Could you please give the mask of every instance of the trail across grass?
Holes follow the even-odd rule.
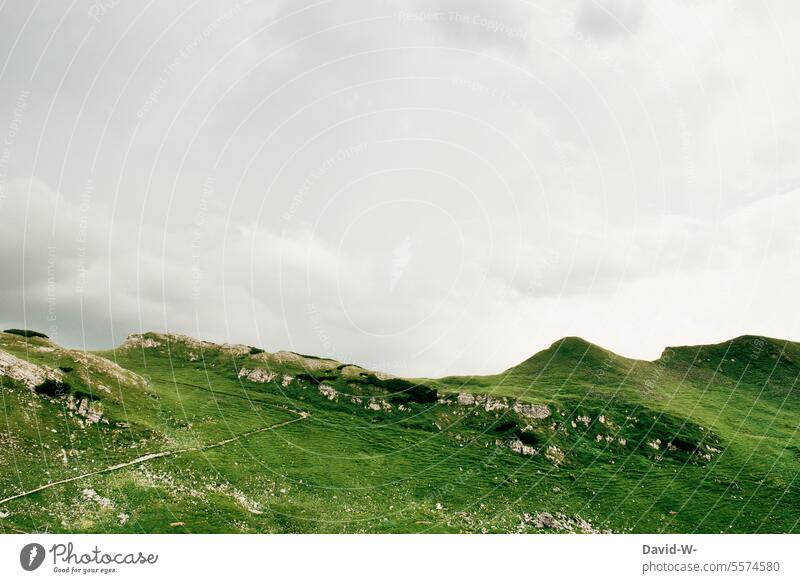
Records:
[[[8,497],[0,500],[0,505],[53,487],[77,481],[101,474],[108,473],[156,459],[187,453],[195,453],[217,448],[256,434],[276,429],[302,420],[308,417],[307,412],[297,412],[298,418],[242,433],[227,439],[203,446],[191,447],[152,453],[143,455],[132,460],[76,476],[47,483],[31,490]]]

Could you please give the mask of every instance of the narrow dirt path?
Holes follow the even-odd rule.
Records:
[[[117,464],[98,470],[48,483],[28,491],[11,496],[0,500],[0,505],[56,486],[73,482],[97,475],[111,472],[155,459],[186,453],[199,452],[220,447],[256,434],[272,430],[303,420],[310,415],[305,412],[298,412],[298,418],[242,433],[227,439],[207,445],[152,453],[144,455],[129,461]]]

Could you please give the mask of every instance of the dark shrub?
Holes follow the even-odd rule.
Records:
[[[421,384],[416,384],[403,379],[394,378],[382,380],[372,374],[366,374],[362,373],[359,378],[352,379],[352,382],[380,388],[385,390],[390,393],[389,399],[394,403],[399,404],[403,404],[411,402],[424,403],[431,403],[436,402],[438,395],[436,390]]]
[[[73,389],[67,382],[48,379],[34,388],[37,393],[51,397],[56,398],[71,394],[79,401],[84,398],[90,401],[94,401],[98,400],[96,396],[79,389]]]
[[[260,354],[265,352],[264,350],[259,348],[250,346],[250,350],[249,354],[251,355],[255,355]]]
[[[390,399],[396,403],[405,403],[409,402],[426,403],[435,403],[438,397],[437,391],[424,385],[412,383],[402,379],[388,379],[382,382],[382,387],[391,393]]]
[[[676,447],[680,451],[689,453],[693,453],[698,451],[698,447],[694,444],[684,439],[678,437],[674,437],[670,442],[670,444]]]
[[[79,401],[84,398],[85,398],[91,402],[92,401],[99,400],[95,396],[80,390],[73,390],[72,393],[76,400]]]
[[[499,419],[495,424],[491,426],[491,431],[496,434],[507,436],[513,433],[518,429],[518,425],[514,420],[508,419]]]
[[[48,338],[48,336],[42,333],[31,330],[17,329],[12,329],[3,330],[6,333],[22,336],[28,338],[39,337],[44,338]]]
[[[519,430],[515,432],[515,437],[524,444],[530,446],[535,446],[539,445],[540,441],[537,435],[532,433]]]
[[[37,393],[52,397],[61,397],[71,392],[71,386],[66,382],[47,379],[42,383],[33,388]]]
[[[539,436],[535,434],[522,429],[515,420],[502,417],[487,428],[487,434],[496,437],[504,439],[516,439],[520,441],[525,445],[534,447],[540,445],[540,440]]]
[[[315,385],[318,385],[326,381],[334,381],[338,379],[338,375],[333,375],[305,373],[300,373],[295,376],[299,380],[305,381]]]

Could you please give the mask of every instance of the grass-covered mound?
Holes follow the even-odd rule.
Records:
[[[797,344],[749,336],[713,346],[669,349],[655,362],[628,360],[578,338],[566,338],[497,376],[405,380],[336,361],[290,352],[269,352],[244,345],[214,344],[175,334],[133,334],[116,350],[92,353],[63,349],[44,338],[5,333],[0,334],[0,367],[5,427],[0,436],[0,528],[7,532],[427,532],[797,532],[800,513],[798,415],[794,381],[799,373]]]

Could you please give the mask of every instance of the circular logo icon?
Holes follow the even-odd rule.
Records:
[[[20,553],[20,563],[23,569],[27,571],[33,571],[40,567],[45,558],[45,550],[43,546],[37,543],[29,543],[23,547]]]

